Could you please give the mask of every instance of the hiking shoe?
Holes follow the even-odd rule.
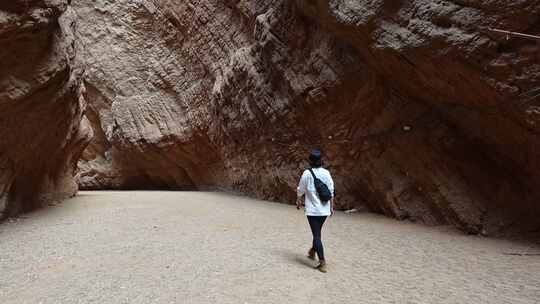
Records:
[[[325,262],[320,262],[318,266],[316,266],[316,270],[317,268],[320,272],[324,273],[327,273],[327,267]]]
[[[314,249],[312,247],[308,252],[307,257],[312,260],[315,260],[315,254],[316,254]]]

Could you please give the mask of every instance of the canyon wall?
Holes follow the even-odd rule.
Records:
[[[74,37],[75,22],[73,13],[66,0],[49,0],[15,1],[11,0],[0,3],[0,215],[0,219],[76,194],[77,186],[73,178],[78,159],[90,140],[92,129],[83,115],[85,102],[82,96],[82,69],[78,67],[76,54],[77,47]]]
[[[536,1],[413,1],[309,0],[281,1],[259,0],[179,0],[99,1],[81,0],[73,3],[78,21],[77,40],[85,45],[86,85],[85,98],[89,101],[88,116],[96,136],[79,163],[79,185],[86,189],[195,189],[218,188],[283,202],[294,202],[296,185],[310,148],[321,147],[337,184],[338,208],[364,208],[387,215],[432,224],[451,224],[471,233],[495,233],[511,229],[538,229],[540,212],[540,142],[538,138],[540,111],[534,90],[540,86],[539,45],[534,41],[499,35],[488,29],[497,28],[534,34],[540,33],[540,3]]]

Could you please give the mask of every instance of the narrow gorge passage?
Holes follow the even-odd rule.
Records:
[[[310,240],[310,233],[303,213],[290,206],[219,193],[203,192],[81,192],[78,196],[58,206],[42,209],[0,225],[0,302],[4,304],[19,303],[311,303],[453,303],[537,303],[540,298],[540,255],[540,246],[531,244],[468,236],[446,227],[431,228],[364,213],[347,214],[339,213],[329,220],[323,232],[330,272],[322,274],[313,269],[304,255]]]
[[[143,303],[517,303],[540,303],[540,242],[518,241],[540,232],[540,42],[540,0],[408,0],[0,0],[0,304]],[[323,238],[329,272],[324,275],[315,270],[304,256],[312,239],[305,216],[291,205],[309,150],[321,148],[325,167],[333,176],[338,214],[324,225]],[[129,192],[82,192],[78,190],[112,190]],[[184,190],[188,192],[165,192],[147,190]],[[354,208],[362,213],[341,213]]]

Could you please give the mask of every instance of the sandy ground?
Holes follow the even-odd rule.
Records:
[[[325,224],[323,235],[330,272],[325,275],[311,268],[312,264],[304,255],[310,243],[310,232],[303,213],[290,206],[216,193],[192,192],[83,192],[79,196],[60,205],[28,214],[17,220],[0,225],[0,303],[323,303],[540,303],[540,256],[514,256],[507,253],[540,253],[538,245],[466,236],[447,228],[432,228],[400,222],[369,214],[337,214]]]

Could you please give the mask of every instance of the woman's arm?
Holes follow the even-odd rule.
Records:
[[[296,200],[297,209],[300,209],[304,204],[304,200],[302,199],[305,194],[307,190],[307,183],[306,179],[305,172],[304,172],[301,177],[297,188],[297,202]]]
[[[303,201],[302,196],[298,196],[297,199],[296,203],[297,209],[300,209],[304,204],[304,199]]]
[[[330,201],[330,207],[331,215],[335,214],[334,213],[335,199],[336,192],[335,194],[335,187],[334,182],[330,174],[329,177],[329,190],[331,191],[332,195],[332,197]]]

